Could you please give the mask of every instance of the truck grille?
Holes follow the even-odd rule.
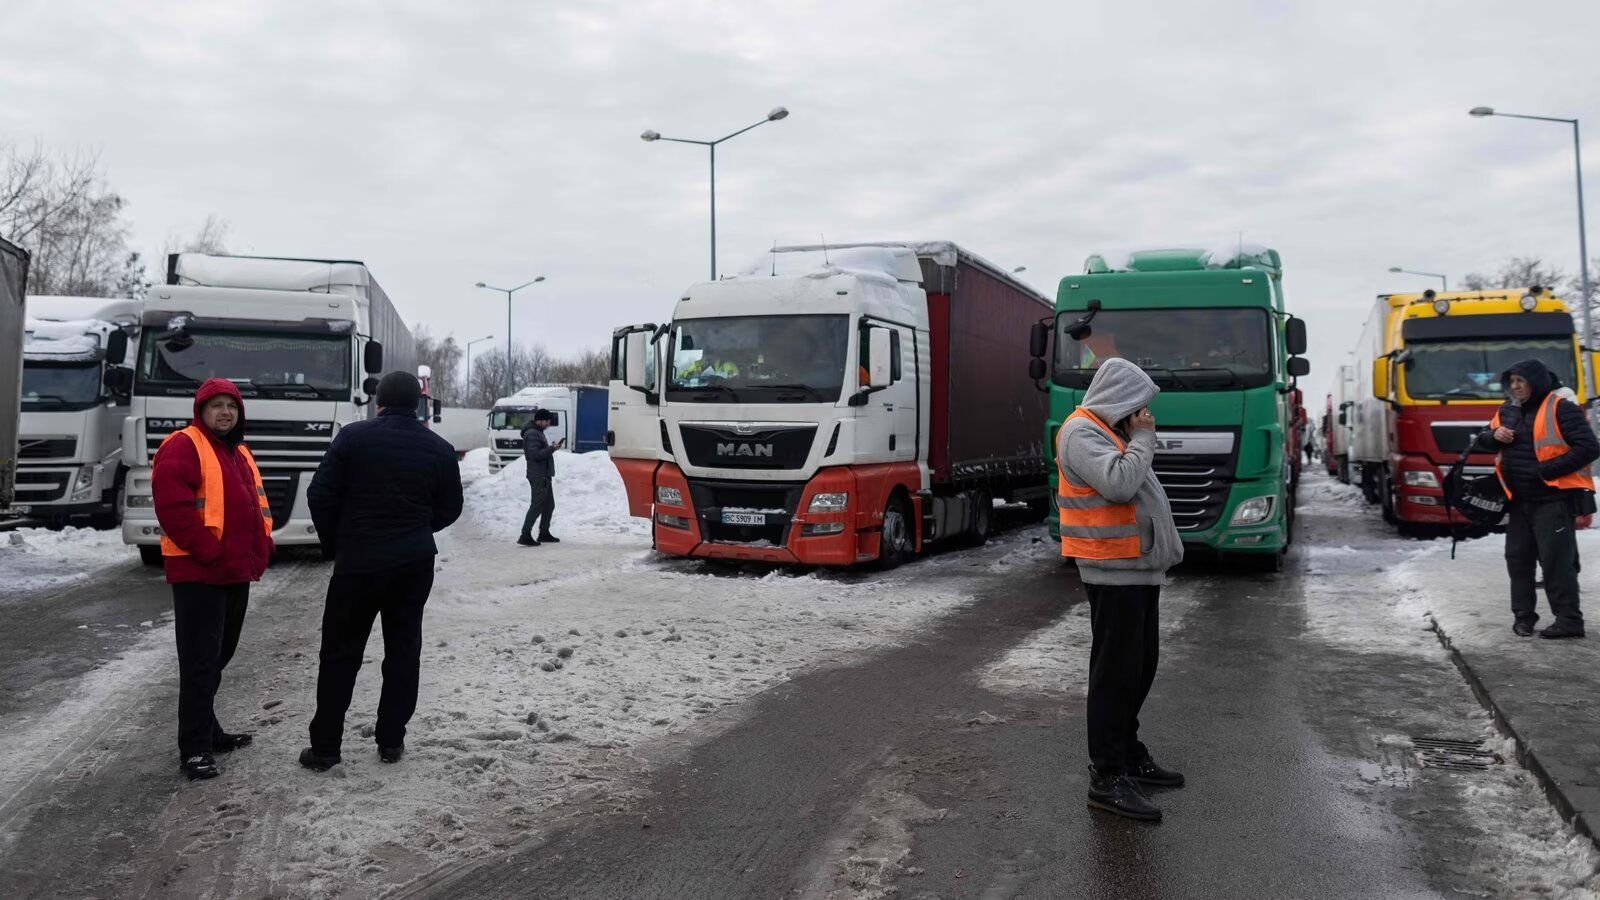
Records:
[[[41,472],[18,469],[15,487],[15,504],[30,504],[47,503],[60,500],[65,496],[72,472]]]
[[[246,420],[246,443],[258,463],[275,526],[281,528],[289,519],[302,475],[308,476],[315,471],[332,440],[333,424],[329,422],[314,422],[283,420]],[[147,442],[152,458],[167,434],[186,426],[172,427],[173,420],[147,421]]]
[[[76,437],[52,438],[24,438],[19,440],[18,459],[72,459],[76,450]]]
[[[780,547],[787,544],[790,526],[804,488],[802,484],[777,484],[718,481],[690,479],[689,489],[704,540],[714,542],[752,543],[765,541]],[[782,510],[768,514],[766,526],[724,525],[720,518],[724,508],[752,510]]]
[[[266,493],[275,528],[281,528],[287,521],[292,511],[294,499],[297,493],[299,478],[299,472],[275,473],[270,474],[264,470],[262,474],[263,487]]]
[[[1431,432],[1438,449],[1444,454],[1459,454],[1487,424],[1486,422],[1437,422],[1431,424]]]
[[[1169,499],[1177,529],[1180,533],[1205,531],[1217,523],[1226,505],[1233,478],[1233,454],[1217,456],[1205,455],[1159,454],[1155,457],[1154,470]]]
[[[706,468],[780,469],[802,469],[810,454],[817,430],[815,425],[777,426],[759,426],[749,433],[741,434],[730,428],[683,424],[680,428],[685,452],[691,465]]]

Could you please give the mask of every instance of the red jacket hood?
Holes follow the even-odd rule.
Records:
[[[235,399],[239,407],[239,419],[233,431],[241,433],[245,422],[245,409],[242,397],[236,386],[230,380],[219,378],[211,378],[204,382],[197,391],[193,408],[193,425],[205,430],[205,426],[201,418],[201,410],[209,400],[219,395],[228,395]]]

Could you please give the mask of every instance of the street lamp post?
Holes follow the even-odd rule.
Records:
[[[470,394],[472,387],[472,364],[471,360],[472,352],[472,346],[477,343],[491,340],[496,336],[491,335],[472,340],[466,342],[466,354],[468,382],[467,389],[467,393]]]
[[[1590,306],[1591,301],[1584,210],[1579,120],[1575,118],[1565,118],[1503,113],[1489,107],[1479,106],[1468,111],[1470,116],[1481,118],[1492,116],[1569,124],[1572,128],[1574,144],[1580,252],[1580,266],[1581,316],[1583,339],[1580,343],[1586,346],[1592,341]],[[1589,356],[1585,352],[1583,368],[1587,371],[1591,397],[1594,390],[1594,372]]]
[[[654,130],[646,130],[640,136],[645,142],[654,142],[660,140],[705,146],[709,149],[710,163],[710,239],[711,281],[717,280],[716,250],[717,246],[716,236],[715,199],[715,153],[717,145],[766,123],[785,119],[790,114],[786,108],[779,106],[770,111],[765,119],[716,140],[708,141],[664,137]]]
[[[1392,266],[1387,270],[1392,273],[1400,273],[1409,274],[1427,277],[1436,277],[1441,279],[1442,290],[1448,291],[1448,280],[1445,274],[1406,269],[1398,266]]]
[[[507,337],[506,360],[506,376],[507,396],[514,394],[513,379],[512,354],[512,308],[511,303],[512,297],[515,292],[545,280],[545,276],[541,275],[530,281],[511,289],[506,289],[490,286],[483,282],[476,282],[475,287],[502,292],[506,295],[507,305]]]

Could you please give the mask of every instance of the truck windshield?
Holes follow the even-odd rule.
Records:
[[[27,411],[64,411],[88,409],[97,405],[101,398],[101,365],[97,362],[47,362],[28,360],[23,365],[21,396],[22,408]]]
[[[1500,340],[1496,341],[1472,341],[1410,342],[1406,347],[1412,357],[1403,367],[1404,388],[1407,395],[1417,399],[1474,399],[1497,400],[1504,398],[1499,376],[1514,363],[1532,358],[1542,362],[1567,386],[1576,386],[1574,352],[1571,340]]]
[[[670,336],[671,366],[667,388],[669,402],[756,402],[763,403],[838,402],[843,388],[849,339],[848,316],[840,314],[687,319],[675,322]]]
[[[520,431],[524,426],[532,421],[535,410],[529,407],[528,409],[496,409],[492,411],[490,419],[490,429],[495,430],[511,430]]]
[[[1271,384],[1274,376],[1269,313],[1263,309],[1167,309],[1103,310],[1092,320],[1090,333],[1078,342],[1065,332],[1082,314],[1065,311],[1058,316],[1054,379],[1061,387],[1086,389],[1099,365],[1109,358],[1125,358],[1145,369],[1159,386],[1181,390],[1234,390]]]
[[[350,400],[351,364],[351,340],[349,336],[278,332],[256,332],[190,329],[182,332],[144,332],[135,391],[144,394],[192,395],[200,383],[209,378],[225,378],[233,382],[246,398]]]

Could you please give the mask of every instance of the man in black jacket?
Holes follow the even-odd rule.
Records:
[[[559,539],[550,533],[550,522],[554,508],[553,490],[554,454],[564,443],[564,438],[551,445],[543,434],[553,421],[549,410],[538,409],[522,430],[523,446],[526,465],[526,475],[531,493],[530,503],[517,543],[524,546],[538,546],[542,543],[560,543]],[[537,522],[541,529],[537,540],[532,536],[532,529]]]
[[[1575,518],[1593,512],[1593,484],[1587,469],[1600,455],[1600,443],[1580,406],[1557,395],[1561,382],[1541,361],[1530,359],[1513,365],[1501,377],[1510,399],[1496,416],[1485,442],[1499,449],[1499,470],[1509,496],[1505,554],[1510,581],[1514,634],[1530,637],[1537,622],[1535,568],[1541,568],[1554,623],[1540,632],[1543,638],[1573,638],[1585,636],[1579,601],[1578,564]],[[1547,403],[1554,404],[1555,428],[1543,425],[1547,459],[1540,460],[1536,444],[1541,428],[1537,420],[1548,414]]]
[[[416,376],[396,371],[382,379],[376,397],[378,416],[346,426],[335,436],[308,489],[307,500],[325,555],[336,560],[325,604],[315,716],[310,724],[310,744],[300,755],[300,764],[320,772],[340,763],[344,720],[374,619],[381,615],[384,644],[383,681],[375,734],[381,760],[393,764],[403,756],[406,726],[415,710],[419,677],[423,610],[431,589],[437,548],[433,535],[458,519],[463,503],[459,466],[452,445],[430,431],[415,417],[422,389]]]

